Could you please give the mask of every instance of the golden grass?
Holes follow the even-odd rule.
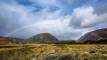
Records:
[[[7,48],[0,48],[0,52],[0,53],[5,55],[6,56],[8,55],[4,53],[6,52],[2,53],[1,52],[4,51],[8,51],[8,53],[10,49],[11,53],[12,55],[13,53],[12,57],[14,57],[14,58],[13,60],[15,60],[15,58],[19,57],[20,57],[21,60],[24,60],[28,59],[33,60],[33,59],[36,60],[42,60],[44,57],[44,59],[49,56],[53,57],[52,56],[54,55],[61,58],[63,56],[68,55],[66,56],[70,55],[72,58],[72,60],[86,60],[84,59],[89,60],[106,60],[107,58],[107,45],[105,44],[96,44],[98,45],[92,44],[93,45],[87,44],[76,44],[78,45],[74,44],[69,45],[71,44],[26,44],[22,45],[12,45],[10,46],[15,46],[17,47]],[[7,56],[8,60],[9,60],[10,57],[11,59],[11,55],[10,54],[8,58]],[[4,46],[8,46],[10,45],[6,45]],[[17,56],[20,55],[22,56]],[[23,59],[22,58],[23,55]],[[3,58],[2,56],[1,58]],[[58,60],[57,58],[56,60]],[[13,56],[14,55],[16,56]]]

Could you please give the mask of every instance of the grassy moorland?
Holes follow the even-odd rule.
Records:
[[[106,43],[105,45],[101,44],[103,45],[99,44],[100,45],[96,44],[98,45],[92,44],[94,45],[86,44],[70,44],[72,45],[68,44],[29,44],[21,45],[23,44],[17,45],[19,44],[14,45],[10,44],[12,45],[0,45],[0,60],[107,60],[107,47]]]

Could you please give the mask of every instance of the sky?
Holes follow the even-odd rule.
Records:
[[[42,33],[50,33],[56,37],[61,40],[76,40],[78,39],[86,33],[91,31],[107,27],[107,0],[0,0],[0,36],[12,37],[21,38],[22,38],[26,39],[31,37],[37,34]]]

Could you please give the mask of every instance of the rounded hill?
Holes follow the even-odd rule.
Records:
[[[31,42],[38,42],[40,43],[45,42],[43,43],[48,42],[57,42],[59,40],[57,38],[49,33],[42,33],[35,35],[32,37],[30,39]]]

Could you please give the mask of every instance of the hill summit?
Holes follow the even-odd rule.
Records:
[[[42,33],[38,34],[34,36],[29,39],[30,41],[36,43],[37,42],[38,43],[42,43],[53,42],[57,42],[59,40],[57,38],[49,33]]]

